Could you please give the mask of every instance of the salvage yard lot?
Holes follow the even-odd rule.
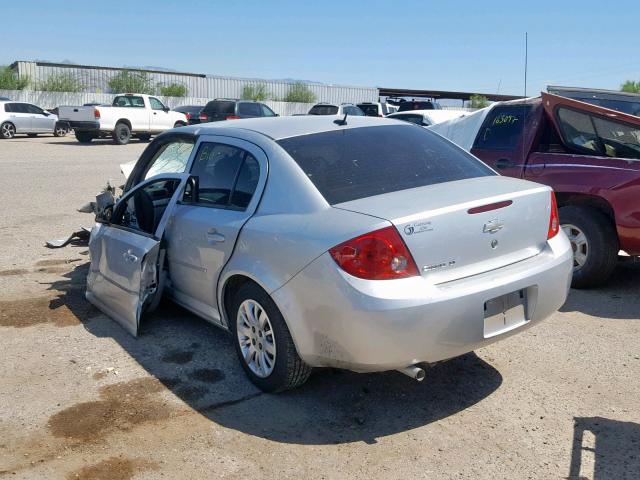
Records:
[[[75,212],[111,179],[116,186],[122,182],[118,164],[137,159],[146,145],[137,141],[118,147],[105,140],[82,146],[72,138],[41,137],[0,141],[0,191],[4,210],[0,219],[0,346],[3,360],[0,372],[0,478],[237,478],[269,476],[278,478],[638,478],[640,464],[640,264],[621,263],[609,285],[594,291],[572,291],[566,305],[548,321],[522,334],[430,369],[421,385],[396,372],[363,375],[327,369],[316,372],[301,389],[280,395],[261,394],[243,375],[228,335],[167,301],[145,320],[137,340],[84,301],[84,282],[88,266],[87,246],[79,243],[56,251],[43,248],[45,242],[92,224],[92,216]]]

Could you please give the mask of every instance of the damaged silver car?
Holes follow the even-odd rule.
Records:
[[[572,269],[571,246],[559,226],[555,198],[550,188],[530,182],[502,177],[469,154],[434,133],[405,122],[371,118],[283,117],[224,122],[186,127],[157,136],[135,165],[124,166],[128,176],[121,199],[112,204],[102,196],[97,203],[97,224],[90,237],[91,262],[86,298],[136,336],[143,315],[157,306],[162,293],[203,318],[231,332],[239,360],[250,379],[264,391],[279,391],[303,384],[314,367],[338,367],[364,373],[396,369],[418,380],[424,379],[426,365],[466,353],[526,329],[555,312],[566,300]]]

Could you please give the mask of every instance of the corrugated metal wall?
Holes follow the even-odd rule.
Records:
[[[220,98],[240,98],[244,85],[265,85],[272,98],[281,99],[285,97],[292,83],[280,81],[226,77],[199,74],[175,73],[148,71],[147,74],[155,85],[165,86],[174,83],[183,85],[188,89],[188,96],[207,99]],[[117,74],[121,70],[112,68],[49,64],[38,62],[28,62],[18,61],[17,66],[19,75],[29,75],[32,81],[30,88],[37,90],[50,75],[62,73],[71,74],[84,86],[87,92],[96,93],[109,93],[108,83],[110,78]],[[316,101],[338,103],[347,102],[378,101],[378,92],[376,88],[318,84],[306,84],[310,90],[316,95]]]

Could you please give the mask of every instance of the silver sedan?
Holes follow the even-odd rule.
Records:
[[[87,284],[87,298],[136,336],[142,315],[156,307],[162,294],[214,324],[231,331],[240,362],[250,379],[264,391],[278,391],[298,386],[307,379],[313,367],[338,367],[360,372],[398,370],[421,381],[425,365],[458,356],[521,331],[550,316],[565,302],[571,278],[573,253],[565,234],[560,230],[554,194],[547,186],[500,176],[466,152],[436,134],[405,122],[372,118],[283,117],[202,124],[170,131],[154,139],[129,173],[123,196],[113,205],[103,197],[90,242],[91,266]]]

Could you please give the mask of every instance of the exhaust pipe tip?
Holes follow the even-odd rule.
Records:
[[[426,373],[424,369],[414,365],[397,370],[400,372],[410,377],[419,382],[421,382],[426,378]]]

